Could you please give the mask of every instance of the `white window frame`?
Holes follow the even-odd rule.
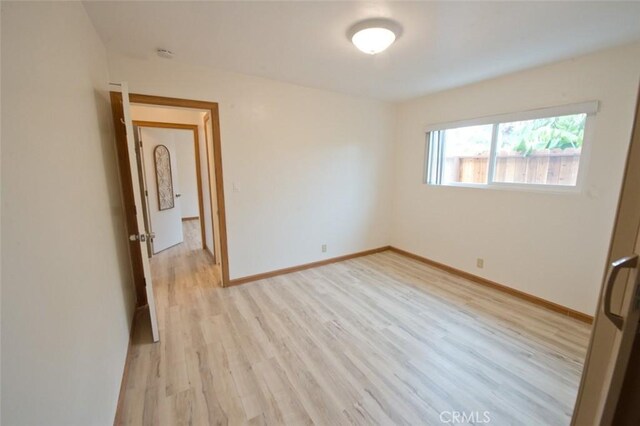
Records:
[[[579,103],[490,116],[444,123],[440,123],[426,126],[425,130],[426,134],[424,172],[423,183],[436,187],[456,187],[528,190],[550,192],[581,192],[585,178],[590,150],[592,135],[593,119],[599,108],[599,101],[588,101]],[[503,123],[569,115],[586,114],[584,134],[578,169],[578,173],[575,185],[533,184],[525,183],[493,182],[495,166],[498,130],[498,126]],[[440,183],[442,172],[438,170],[442,167],[442,153],[437,153],[433,159],[430,152],[430,136],[432,132],[479,125],[493,125],[488,169],[487,183],[472,183],[458,182]],[[432,182],[430,178],[432,167],[437,167],[436,174],[438,182]],[[438,144],[440,148],[443,144]]]

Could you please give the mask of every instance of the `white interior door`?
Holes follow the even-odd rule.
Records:
[[[640,246],[637,245],[635,250],[629,255],[619,259],[612,263],[605,289],[605,295],[602,302],[602,310],[605,316],[600,320],[607,321],[616,326],[613,344],[609,347],[610,353],[604,376],[604,385],[602,389],[602,398],[597,416],[600,420],[599,424],[613,424],[613,420],[620,396],[632,348],[638,327],[640,312],[638,304],[638,273]],[[626,287],[623,298],[623,306],[619,313],[615,312],[615,308],[611,306],[613,302],[611,294],[615,285]],[[625,280],[616,281],[616,277],[624,268],[629,270]],[[593,337],[598,338],[599,334]]]
[[[131,250],[140,250],[145,281],[145,287],[150,317],[153,342],[159,341],[159,335],[155,302],[152,283],[152,278],[150,269],[148,251],[146,242],[149,237],[149,230],[145,229],[144,219],[142,214],[137,214],[137,225],[140,232],[138,235],[130,235],[129,239],[135,244],[131,244]],[[122,96],[123,118],[123,124],[126,129],[126,133],[130,171],[132,179],[135,206],[138,213],[143,211],[142,195],[140,189],[138,169],[136,158],[136,151],[138,147],[135,141],[130,110],[128,86],[124,82],[119,85]]]
[[[640,245],[628,255],[612,262],[605,284],[603,296],[596,316],[589,354],[586,361],[583,379],[571,425],[579,426],[586,425],[612,425],[627,370],[640,316],[638,301],[638,273]],[[616,286],[624,288],[622,305],[622,309],[617,310],[611,294]]]
[[[148,205],[151,231],[155,235],[152,244],[154,254],[183,242],[182,213],[180,199],[180,183],[178,177],[178,168],[176,150],[176,134],[179,130],[164,128],[140,127],[140,133],[142,144],[142,151],[145,161],[145,173],[148,192]],[[157,148],[163,145],[168,150],[172,191],[171,192],[172,202],[167,206],[165,197],[163,206],[160,202],[158,179],[158,167],[163,167],[156,165]]]

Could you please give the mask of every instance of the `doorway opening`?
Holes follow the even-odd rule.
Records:
[[[215,261],[214,222],[209,178],[202,173],[202,159],[199,133],[204,133],[202,112],[185,111],[192,122],[201,121],[201,125],[176,122],[138,120],[139,115],[145,118],[160,118],[164,115],[180,119],[179,111],[142,107],[132,104],[131,109],[136,142],[140,147],[139,154],[137,159],[143,205],[143,212],[145,224],[152,236],[147,242],[150,257],[185,241],[182,222],[189,222],[189,229],[197,229],[199,235],[197,243],[191,234],[189,243],[205,250]]]
[[[111,92],[113,113],[116,126],[116,140],[129,238],[132,242],[131,259],[138,305],[141,309],[150,303],[147,286],[150,280],[148,259],[179,244],[207,252],[208,265],[218,265],[220,285],[228,286],[229,278],[219,119],[217,103],[128,93]],[[136,246],[137,242],[147,246],[143,252]],[[185,235],[190,238],[182,243]]]

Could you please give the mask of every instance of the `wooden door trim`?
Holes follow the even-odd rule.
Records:
[[[216,194],[219,224],[220,259],[221,267],[221,279],[223,287],[228,286],[229,280],[229,269],[227,235],[221,146],[219,112],[218,104],[213,102],[182,99],[131,93],[128,98],[131,103],[162,106],[179,107],[206,110],[211,118],[214,167]],[[137,233],[136,215],[131,176],[127,172],[130,159],[128,155],[126,143],[126,131],[119,121],[122,114],[122,96],[120,92],[110,92],[116,135],[116,141],[122,186],[125,211],[129,233]],[[139,276],[142,272],[142,259],[136,259],[136,255],[132,249],[132,262],[138,305],[143,306],[146,302],[144,276]],[[129,223],[133,217],[133,226]]]
[[[225,287],[229,285],[229,269],[225,201],[224,193],[223,172],[220,131],[219,110],[218,103],[205,101],[191,100],[158,96],[131,93],[129,97],[131,103],[165,106],[178,107],[207,110],[211,118],[215,181],[219,226],[219,238],[221,250],[220,257],[221,266],[222,286]]]
[[[202,175],[200,163],[200,154],[198,130],[198,125],[150,121],[145,121],[133,120],[133,124],[138,127],[159,128],[183,130],[191,130],[193,134],[195,153],[198,198],[199,208],[199,218],[201,230],[201,235],[203,250],[206,246],[205,235],[204,212],[204,208],[202,182]]]
[[[124,206],[127,235],[138,235],[139,233],[133,188],[133,182],[129,167],[130,163],[127,141],[126,128],[120,121],[124,114],[122,100],[122,94],[119,92],[110,92],[110,98],[114,123],[116,150],[119,167],[119,172]],[[138,307],[146,305],[147,301],[145,286],[145,280],[141,253],[139,249],[133,249],[129,247],[136,298],[136,303]],[[128,238],[129,244],[139,244],[137,241],[131,242]]]
[[[223,170],[222,159],[220,130],[219,111],[218,103],[205,101],[192,100],[131,93],[129,97],[131,103],[198,109],[207,110],[211,119],[215,181],[219,226],[220,255],[222,286],[227,287],[230,281],[229,276],[228,244],[227,239],[226,212],[224,192]]]
[[[210,206],[212,230],[212,239],[216,239],[215,232],[215,214],[213,207],[213,197],[211,181],[212,181],[211,174],[211,170],[209,144],[209,139],[207,129],[208,123],[211,119],[209,113],[206,113],[203,119],[203,127],[205,140],[207,173],[209,183],[209,197],[211,206]],[[213,260],[216,264],[216,254],[215,243],[211,251],[213,254]]]

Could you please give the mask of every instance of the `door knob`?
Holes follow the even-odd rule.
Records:
[[[624,317],[613,313],[611,307],[612,291],[619,271],[626,268],[636,268],[638,264],[638,255],[626,256],[615,261],[611,264],[606,283],[603,306],[604,310],[604,313],[617,328],[621,330],[624,322]]]
[[[147,235],[145,234],[130,234],[129,237],[130,241],[136,241],[145,242],[147,237]]]

